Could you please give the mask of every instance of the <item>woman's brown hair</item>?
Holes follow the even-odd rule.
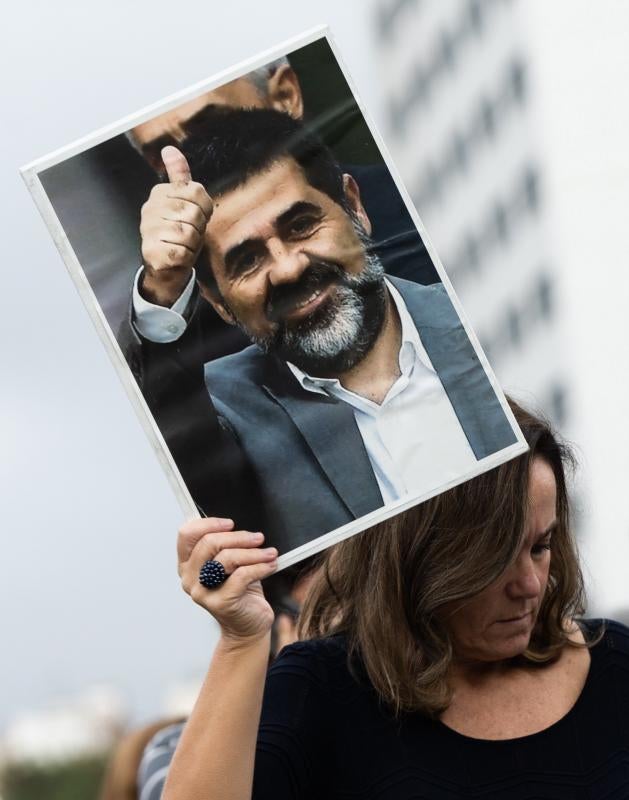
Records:
[[[511,408],[529,446],[528,452],[339,544],[327,551],[303,610],[300,627],[301,635],[314,638],[342,632],[347,638],[350,659],[358,655],[376,692],[395,711],[419,711],[435,717],[448,707],[451,697],[447,678],[453,650],[442,611],[446,604],[472,598],[498,578],[517,556],[526,532],[529,468],[533,458],[543,458],[553,470],[557,486],[557,525],[553,533],[549,581],[527,651],[519,658],[536,663],[552,662],[566,645],[572,645],[565,624],[584,612],[584,586],[571,530],[565,467],[574,463],[569,450],[556,437],[547,423],[511,402]]]

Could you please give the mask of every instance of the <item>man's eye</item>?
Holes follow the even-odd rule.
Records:
[[[295,219],[290,223],[289,230],[292,235],[301,236],[308,234],[314,229],[318,221],[317,218],[310,216],[305,216]]]
[[[253,251],[242,254],[238,259],[238,273],[244,273],[253,270],[258,266],[260,259],[260,254]]]

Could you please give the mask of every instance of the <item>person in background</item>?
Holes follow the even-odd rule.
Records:
[[[165,717],[129,731],[117,742],[109,757],[99,792],[99,800],[160,800],[169,762],[185,723],[185,715]],[[275,619],[271,635],[271,661],[282,648],[297,641],[297,618],[317,568],[317,558],[311,557],[270,577],[265,584],[265,592],[274,611]]]
[[[546,423],[514,405],[512,409],[529,445],[529,452],[337,545],[328,553],[309,593],[300,626],[304,640],[285,648],[266,674],[273,613],[258,582],[277,570],[277,551],[262,547],[263,537],[211,519],[184,525],[178,537],[179,572],[184,590],[219,621],[221,633],[205,683],[176,748],[162,800],[183,800],[204,796],[235,800],[331,798],[378,799],[492,797],[625,797],[629,788],[629,629],[617,623],[584,619],[584,590],[570,519],[564,466],[569,457]],[[206,572],[219,570],[221,578],[208,584]]]
[[[138,770],[145,748],[152,739],[163,731],[181,727],[186,718],[179,716],[160,718],[151,723],[127,732],[115,745],[108,758],[98,796],[98,800],[138,800]]]
[[[162,149],[169,145],[179,146],[191,135],[199,136],[207,132],[207,118],[217,108],[261,108],[272,109],[286,113],[296,119],[302,119],[304,112],[302,91],[297,75],[290,65],[288,59],[284,57],[271,62],[217,88],[203,92],[198,96],[135,126],[127,132],[127,138],[132,145],[162,179],[167,177],[161,154]]]

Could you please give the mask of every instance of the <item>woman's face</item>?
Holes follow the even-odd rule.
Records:
[[[526,524],[526,537],[514,563],[498,578],[480,593],[457,607],[447,618],[456,660],[460,662],[481,661],[487,662],[511,658],[520,654],[527,648],[547,586],[551,555],[551,536],[556,523],[557,500],[554,473],[548,463],[540,458],[534,458],[530,467],[529,488],[529,506]]]

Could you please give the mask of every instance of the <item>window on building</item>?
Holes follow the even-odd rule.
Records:
[[[447,30],[443,30],[440,35],[440,45],[438,55],[440,65],[449,70],[452,71],[456,65],[455,60],[455,48],[456,44],[451,35]]]
[[[391,98],[388,104],[389,110],[388,116],[389,120],[389,124],[392,130],[396,135],[400,135],[403,131],[406,113],[404,108],[401,103],[394,98]]]
[[[481,34],[484,27],[486,11],[496,6],[495,0],[468,0],[463,13],[455,24],[441,31],[435,43],[436,47],[428,61],[417,62],[410,70],[406,84],[399,97],[390,103],[390,124],[393,132],[400,135],[405,133],[405,124],[409,113],[417,107],[430,101],[435,82],[440,78],[445,70],[451,71],[460,59],[460,51],[469,42],[470,36]],[[376,23],[379,33],[386,39],[392,39],[393,29],[403,11],[417,4],[418,0],[399,0],[381,7],[376,16]]]
[[[452,148],[453,160],[457,168],[462,171],[466,170],[468,163],[468,146],[464,135],[458,131],[455,131],[452,142]]]
[[[520,103],[524,100],[526,87],[525,80],[526,75],[525,66],[522,60],[517,59],[510,65],[509,78],[511,93],[514,99]]]
[[[464,249],[464,259],[467,267],[466,271],[478,273],[480,266],[478,240],[472,235],[468,235],[465,240]]]
[[[501,201],[497,201],[493,210],[493,225],[497,240],[502,244],[506,243],[509,237],[509,230],[507,210]]]
[[[519,312],[515,307],[511,307],[507,312],[506,321],[506,328],[509,341],[513,347],[519,347],[522,340],[522,333],[521,318]]]
[[[564,426],[569,418],[568,393],[566,386],[558,383],[551,388],[548,405],[553,422],[560,427]]]
[[[493,102],[485,98],[481,101],[480,110],[480,115],[481,122],[485,135],[489,138],[494,136],[496,124]]]
[[[481,0],[469,0],[467,4],[466,15],[470,25],[471,30],[477,33],[481,33],[483,26],[483,9]]]
[[[375,17],[375,23],[378,34],[386,41],[391,39],[395,28],[400,22],[404,12],[410,11],[415,11],[419,5],[419,0],[393,0],[393,2],[382,3],[377,7]]]
[[[553,283],[548,275],[542,275],[539,279],[536,290],[537,298],[537,306],[539,310],[540,317],[545,320],[550,319],[553,315],[554,308]]]
[[[524,176],[523,183],[524,194],[527,207],[530,211],[535,212],[538,210],[540,203],[539,180],[539,174],[536,168],[531,166],[526,169]]]

